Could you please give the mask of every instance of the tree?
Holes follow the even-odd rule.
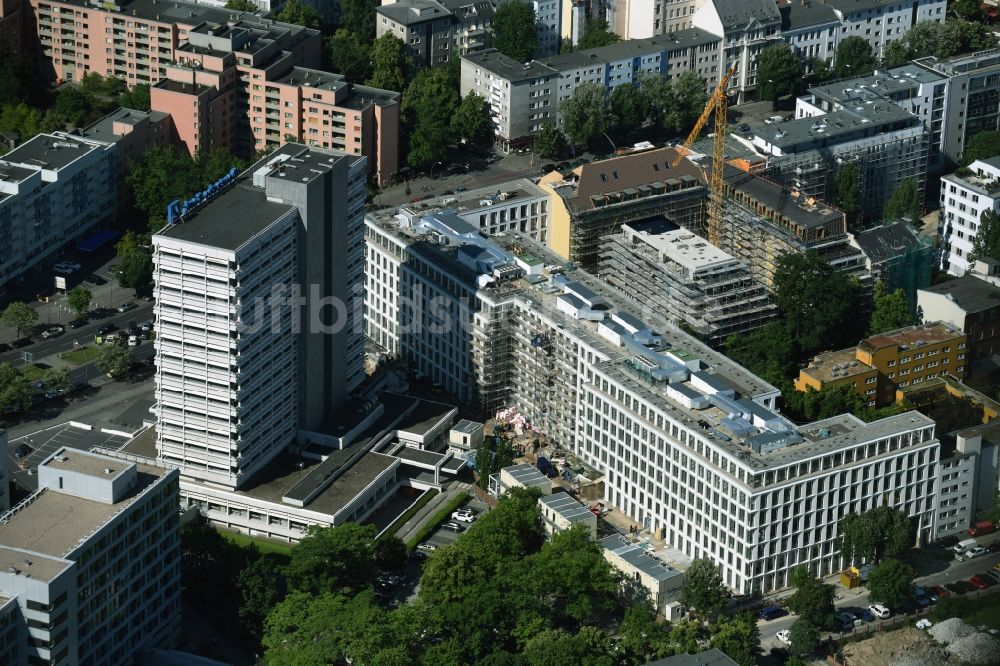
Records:
[[[369,51],[369,47],[354,33],[342,28],[336,31],[329,41],[328,46],[329,61],[332,70],[343,75],[351,83],[362,83],[371,76],[371,63],[372,55]]]
[[[890,506],[881,506],[859,514],[850,514],[843,517],[838,523],[839,541],[838,546],[842,556],[848,564],[858,563],[864,560],[878,562],[885,557],[896,557],[913,546],[911,519],[903,512]]]
[[[783,394],[787,411],[800,416],[803,421],[809,422],[819,420],[846,413],[861,415],[865,406],[865,401],[856,391],[853,384],[825,385],[819,392],[810,387],[805,391],[788,391]]]
[[[970,265],[982,258],[989,258],[1000,259],[1000,215],[990,209],[986,209],[981,216],[979,226],[972,244],[972,249],[967,259]]]
[[[741,666],[756,666],[758,657],[760,653],[760,635],[755,618],[749,612],[745,611],[734,617],[720,617],[712,632],[711,646],[719,649]]]
[[[650,104],[648,97],[643,89],[628,84],[624,84],[616,87],[611,94],[609,100],[611,115],[619,136],[626,136],[642,126],[649,114]]]
[[[155,231],[162,227],[166,216],[165,210],[168,203],[176,199],[186,199],[205,186],[195,162],[187,152],[175,146],[171,145],[162,147],[151,147],[144,152],[141,160],[130,163],[126,177],[126,182],[134,194],[135,205],[150,219],[150,228]]]
[[[150,86],[146,83],[140,83],[133,86],[131,90],[123,92],[116,103],[121,107],[143,111],[149,111],[151,107],[150,96]]]
[[[820,644],[820,635],[815,625],[803,618],[800,618],[791,625],[789,632],[789,642],[790,640],[789,652],[796,657],[815,653],[818,649]]]
[[[902,38],[890,42],[886,47],[882,64],[884,68],[896,67],[914,59],[927,56],[946,58],[961,53],[980,50],[995,46],[995,41],[990,32],[983,24],[949,17],[944,23],[928,21],[918,23],[911,27]]]
[[[795,93],[803,74],[802,64],[788,43],[780,42],[763,49],[757,56],[757,77],[759,98],[763,100],[775,100],[782,96]]]
[[[793,341],[785,327],[779,320],[747,334],[732,334],[725,342],[726,355],[772,384],[780,384],[797,371],[796,360],[797,352]]]
[[[997,156],[1000,156],[1000,131],[986,131],[976,133],[969,139],[963,152],[963,164],[967,166],[978,160],[982,160]]]
[[[499,5],[494,14],[492,21],[493,46],[505,55],[521,63],[530,61],[537,47],[536,16],[530,4],[515,0],[507,0]]]
[[[142,242],[139,236],[132,231],[128,231],[125,235],[116,245],[118,263],[117,274],[119,284],[123,287],[132,288],[142,288],[151,282],[153,269],[151,251],[147,244]]]
[[[886,558],[870,571],[867,584],[872,600],[886,605],[890,608],[900,609],[913,600],[913,580],[916,576],[913,568],[892,558]]]
[[[402,112],[409,130],[409,148],[406,161],[414,168],[427,168],[447,158],[447,150],[451,137],[450,120],[460,104],[458,90],[453,87],[450,73],[443,67],[419,70],[403,95]]]
[[[617,632],[619,636],[618,647],[624,663],[635,664],[646,664],[653,660],[663,658],[673,654],[668,625],[656,622],[656,613],[650,603],[629,606],[625,611]]]
[[[339,592],[343,590],[353,591],[369,586],[375,578],[375,555],[374,538],[376,533],[373,525],[361,525],[349,522],[335,527],[311,526],[304,537],[293,551],[285,572],[290,588],[315,594],[326,591]]]
[[[94,110],[92,99],[80,86],[62,86],[57,93],[53,112],[63,126],[77,127],[82,125],[92,114]]]
[[[31,407],[32,388],[31,383],[24,375],[13,368],[7,363],[2,363],[0,367],[0,408],[7,407],[14,407],[20,410],[26,410]]]
[[[854,163],[840,165],[836,170],[834,178],[835,192],[834,204],[845,213],[848,228],[852,228],[857,221],[860,211],[860,174],[858,165]]]
[[[299,0],[288,0],[282,9],[274,15],[274,20],[286,23],[298,25],[309,28],[318,29],[321,27],[321,17],[318,12],[314,8],[304,4]]]
[[[610,121],[606,107],[604,86],[593,82],[589,82],[577,86],[571,96],[564,101],[561,105],[563,128],[568,136],[577,144],[587,144],[601,136],[609,129]]]
[[[717,565],[709,559],[696,558],[686,571],[682,596],[683,603],[698,610],[703,616],[710,617],[723,608],[730,595],[723,581],[721,573]]]
[[[343,624],[350,624],[351,603],[347,598],[326,592],[315,596],[305,592],[295,592],[277,605],[267,617],[262,642],[267,663],[272,666],[324,666],[328,664],[343,663],[347,655],[345,650],[348,637],[343,629]]]
[[[92,293],[88,290],[82,287],[76,287],[67,293],[67,300],[70,307],[76,314],[78,318],[83,317],[89,311],[92,300]]]
[[[241,598],[238,613],[241,624],[245,631],[257,641],[261,639],[265,622],[268,615],[284,597],[280,563],[272,555],[262,555],[251,561],[236,577],[236,586]]]
[[[406,545],[403,541],[394,536],[386,536],[376,541],[374,545],[374,554],[376,566],[382,570],[393,570],[401,568],[405,565],[407,553]]]
[[[916,180],[912,178],[908,178],[895,190],[885,206],[884,213],[884,218],[888,220],[899,219],[907,219],[913,222],[918,222],[922,216],[923,208],[923,193],[919,190]]]
[[[0,131],[14,133],[23,139],[32,137],[41,132],[43,119],[42,114],[39,110],[31,107],[21,102],[16,104],[7,104],[0,107]]]
[[[595,17],[587,17],[585,24],[583,37],[579,41],[576,47],[577,50],[581,50],[601,47],[621,41],[620,37],[609,29],[607,21],[603,18]]]
[[[494,128],[489,104],[486,99],[475,93],[470,93],[463,98],[451,120],[451,128],[466,144],[473,148],[480,149],[486,149],[492,144],[494,133]]]
[[[662,123],[665,128],[676,133],[687,132],[701,114],[708,99],[705,81],[693,70],[685,70],[678,77],[671,87],[671,94],[662,117]]]
[[[251,0],[227,0],[225,7],[228,9],[247,12],[254,12],[258,11],[258,5]]]
[[[555,124],[549,122],[544,124],[536,137],[534,148],[535,152],[542,157],[554,159],[559,159],[566,151],[568,147],[568,143],[566,137],[563,133]]]
[[[806,621],[815,627],[825,627],[832,621],[834,613],[834,604],[835,588],[812,575],[805,566],[799,566],[791,572],[790,581],[797,589],[788,599],[788,606],[798,614],[802,620]]]
[[[118,379],[127,373],[133,361],[133,351],[128,347],[121,344],[106,344],[101,347],[100,352],[94,364],[100,372],[105,373],[110,377],[114,379]]]
[[[560,629],[548,629],[540,633],[526,644],[523,654],[525,662],[530,666],[562,666],[566,664],[578,664],[582,666],[612,666],[615,662],[608,653],[610,646],[606,635],[598,628],[591,626],[584,626],[576,634]]]
[[[979,0],[954,0],[949,8],[957,17],[969,22],[976,22],[985,23],[986,16],[981,7]]]
[[[906,297],[902,289],[897,289],[891,293],[887,292],[884,282],[880,281],[875,284],[873,311],[869,323],[868,335],[875,335],[913,325],[915,321],[910,311]]]
[[[672,624],[669,636],[671,642],[675,647],[677,654],[695,654],[703,651],[700,644],[701,626],[697,621],[682,619]]]
[[[47,390],[52,391],[67,392],[72,386],[71,375],[68,367],[53,367],[45,370],[41,378],[42,384]]]
[[[837,78],[860,77],[870,75],[877,65],[877,61],[867,40],[856,36],[850,36],[843,39],[837,46],[834,67],[834,73]]]
[[[385,33],[372,43],[370,52],[371,58],[371,76],[368,81],[368,85],[377,88],[394,91],[406,91],[411,67],[410,61],[405,49],[405,45],[401,40],[390,33]]]
[[[355,35],[362,44],[370,44],[375,40],[376,26],[376,8],[379,3],[374,0],[340,0],[340,27]]]
[[[3,311],[0,315],[0,323],[16,330],[16,338],[20,340],[22,331],[33,326],[38,321],[39,317],[38,312],[23,302],[19,302],[15,301],[10,303]]]

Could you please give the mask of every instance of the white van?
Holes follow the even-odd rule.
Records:
[[[962,554],[969,549],[978,545],[977,541],[974,539],[964,539],[950,549],[957,554]]]
[[[890,618],[891,614],[890,610],[886,607],[880,604],[873,604],[868,607],[869,612],[881,619],[885,619]]]

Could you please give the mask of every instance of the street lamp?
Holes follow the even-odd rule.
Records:
[[[433,180],[434,176],[434,168],[439,165],[444,164],[440,161],[438,161],[433,164],[432,165],[430,173],[430,176]]]

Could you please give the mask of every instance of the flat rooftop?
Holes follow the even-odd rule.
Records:
[[[756,137],[755,144],[760,141],[780,149],[785,153],[809,150],[822,146],[874,136],[900,129],[920,126],[919,118],[901,107],[887,101],[870,100],[840,110],[832,111],[821,116],[800,118],[773,125],[758,126],[754,132]]]
[[[451,430],[467,434],[471,434],[482,428],[484,424],[477,422],[466,419],[461,419],[452,426]]]
[[[523,463],[502,468],[501,472],[505,472],[521,485],[530,488],[536,487],[551,488],[551,481],[534,466],[527,463]]]
[[[421,399],[413,410],[404,416],[395,427],[398,431],[409,433],[418,436],[423,436],[455,412],[457,408],[451,405],[426,399]]]
[[[36,553],[21,549],[0,546],[0,570],[11,573],[18,572],[15,574],[47,582],[52,580],[71,566],[72,562],[57,557],[47,556],[40,556]],[[8,599],[4,597],[4,602]]]
[[[880,349],[890,347],[897,347],[904,350],[966,337],[965,333],[948,323],[937,321],[887,332],[864,339],[858,346],[873,349]]]
[[[39,466],[53,469],[83,474],[93,477],[112,479],[118,478],[130,467],[131,463],[92,454],[88,452],[63,448]]]
[[[886,70],[876,70],[870,75],[841,80],[834,83],[810,87],[808,91],[820,98],[841,103],[851,100],[863,101],[879,99],[906,99],[915,95],[921,84],[933,83],[944,80],[945,76],[916,64],[911,63],[906,65]]]
[[[478,212],[486,212],[492,209],[493,198],[500,194],[506,195],[504,201],[496,201],[497,204],[503,206],[536,197],[549,197],[548,193],[528,179],[521,178],[494,185],[480,187],[454,193],[421,200],[413,207],[417,210],[429,212],[433,209],[449,209],[461,216],[469,215]],[[489,204],[483,203],[488,200],[492,202]]]
[[[274,80],[275,83],[281,83],[334,91],[345,87],[349,85],[342,75],[324,71],[300,67],[293,67],[288,73]]]
[[[640,224],[623,224],[623,231],[627,228],[636,231],[633,238],[644,243],[659,253],[661,259],[676,263],[688,270],[692,275],[698,271],[727,264],[735,260],[731,255],[713,245],[703,238],[685,229],[679,229],[649,232]]]
[[[856,348],[850,348],[842,350],[827,352],[818,355],[811,360],[803,372],[820,381],[825,382],[853,377],[870,373],[875,371],[869,366],[856,360]]]
[[[166,118],[169,114],[158,111],[152,111],[148,112],[121,107],[80,131],[85,138],[114,144],[122,136],[114,132],[114,125],[120,123],[135,126],[145,122],[155,124]]]
[[[680,571],[668,565],[638,545],[630,542],[620,535],[611,535],[598,540],[603,548],[615,554],[631,566],[658,581],[662,582],[683,575]]]
[[[553,494],[540,497],[538,501],[552,510],[565,520],[573,524],[585,522],[596,522],[596,515],[580,502],[565,492],[554,492]]]
[[[522,63],[507,56],[494,49],[485,49],[460,56],[463,60],[512,82],[528,81],[542,77],[559,76],[557,71],[537,61],[533,60],[528,63]]]
[[[65,167],[99,148],[84,141],[71,138],[62,138],[48,134],[39,134],[3,156],[0,160],[13,164],[34,168],[57,171]]]
[[[934,294],[943,295],[967,313],[979,313],[1000,307],[1000,288],[967,273],[963,276],[921,289],[919,291]]]

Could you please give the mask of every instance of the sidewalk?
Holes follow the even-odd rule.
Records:
[[[462,494],[468,494],[468,490],[471,486],[467,483],[457,483],[451,488],[438,494],[424,506],[408,521],[397,530],[396,536],[405,542],[413,536],[423,525],[427,519],[453,498]]]

